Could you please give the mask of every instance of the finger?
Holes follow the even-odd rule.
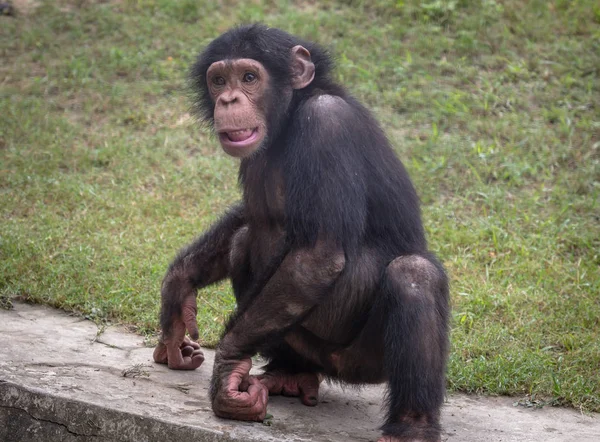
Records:
[[[319,383],[318,378],[311,376],[298,382],[300,393],[300,397],[303,404],[309,406],[316,406],[318,403],[318,395]]]
[[[235,371],[232,371],[227,380],[226,386],[225,387],[227,392],[236,392],[241,391],[240,385],[242,384],[243,376],[243,375]]]
[[[192,349],[191,354],[187,349],[185,355],[184,355],[180,346],[183,339],[183,337],[175,336],[171,339],[165,340],[165,344],[167,353],[167,361],[169,369],[180,370],[193,370],[199,367],[204,360],[204,356],[201,350],[196,350]],[[184,330],[182,326],[180,330]],[[188,347],[184,347],[186,350]]]
[[[290,397],[296,397],[300,396],[300,388],[299,384],[302,380],[302,376],[298,374],[294,375],[284,374],[282,373],[277,376],[280,384],[279,388],[282,395]]]
[[[263,421],[266,416],[266,409],[268,397],[262,386],[261,387],[250,385],[250,390],[247,392],[230,391],[226,393],[224,397],[220,397],[213,405],[213,409],[216,414],[221,417],[239,420],[250,421]]]
[[[197,309],[196,300],[195,296],[189,296],[183,301],[182,310],[182,319],[189,334],[192,340],[196,341],[199,337],[199,334],[196,319]]]
[[[169,369],[184,369],[184,363],[183,356],[180,349],[185,336],[185,326],[182,320],[175,320],[173,323],[169,334],[164,336],[163,340],[167,353],[167,361]]]
[[[159,342],[155,349],[154,350],[153,354],[153,358],[156,363],[167,364],[167,348],[163,342]]]
[[[188,357],[192,355],[194,351],[194,348],[190,346],[186,346],[182,345],[182,346],[180,349],[181,353],[185,360],[185,357]]]
[[[202,351],[198,349],[199,350],[195,350],[191,356],[191,363],[194,368],[198,368],[204,361],[205,357]]]
[[[258,382],[250,381],[247,393],[241,393],[243,396],[248,395],[247,399],[250,406],[245,414],[247,414],[249,420],[263,421],[266,416],[266,411],[268,400],[268,392],[264,386]]]
[[[163,340],[164,344],[168,347],[180,347],[184,346],[185,337],[186,329],[185,324],[182,319],[178,319],[173,321],[171,329],[168,335],[164,335]]]
[[[183,356],[179,347],[180,346],[170,342],[166,342],[167,353],[168,367],[175,370],[182,369],[184,365],[184,361]]]
[[[194,370],[202,364],[204,360],[204,356],[202,352],[196,353],[192,353],[192,355],[184,357],[178,347],[173,348],[171,347],[167,347],[168,355],[168,368],[176,370]]]
[[[197,350],[193,352],[192,351],[191,355],[183,357],[183,369],[188,370],[193,370],[201,366],[205,359],[204,355],[201,350]]]
[[[198,342],[192,341],[189,337],[185,336],[184,339],[182,346],[190,346],[194,348],[195,349],[200,349],[200,345]]]
[[[263,374],[258,376],[257,378],[266,388],[271,395],[280,395],[283,387],[283,384],[280,377],[267,374]]]
[[[251,407],[240,408],[239,404],[230,409],[225,407],[217,408],[214,409],[215,414],[220,417],[229,419],[260,422],[264,421],[266,414],[266,404],[257,403]]]
[[[296,397],[300,396],[300,389],[298,383],[294,381],[290,382],[284,383],[281,394],[284,396],[292,397]]]
[[[260,392],[261,402],[265,404],[265,409],[268,402],[269,391],[268,390],[256,377],[253,376],[249,377],[249,383],[248,392],[255,391],[257,388]]]

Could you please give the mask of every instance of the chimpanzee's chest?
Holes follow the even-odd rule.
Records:
[[[267,165],[263,162],[256,160],[245,169],[243,178],[244,190],[244,200],[248,222],[250,240],[249,249],[250,261],[253,272],[259,273],[269,264],[272,259],[280,254],[284,246],[285,234],[285,193],[283,176],[280,168]],[[269,174],[264,173],[269,169]]]
[[[283,175],[282,168],[277,159],[268,159],[264,154],[244,161],[241,166],[240,172],[243,188],[244,200],[247,214],[250,222],[259,224],[263,226],[281,224],[282,226],[284,222],[285,202],[285,183]]]

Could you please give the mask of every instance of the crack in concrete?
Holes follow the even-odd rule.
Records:
[[[89,433],[85,432],[81,433],[74,430],[71,430],[67,424],[49,419],[36,416],[28,410],[24,408],[15,407],[6,405],[0,405],[0,409],[7,409],[19,411],[26,413],[29,417],[36,421],[48,423],[52,424],[57,425],[65,429],[68,433],[78,437],[78,436],[95,437],[107,440],[106,438],[98,433]],[[96,427],[99,431],[101,428],[89,420],[84,423],[87,425],[92,425]]]
[[[39,367],[62,368],[88,368],[101,371],[108,373],[113,374],[120,376],[121,371],[118,368],[110,367],[98,364],[94,364],[78,362],[69,363],[67,362],[62,363],[48,362],[34,362],[32,363],[26,363],[22,365],[25,367]]]
[[[69,369],[74,368],[88,368],[104,372],[119,377],[128,377],[123,375],[123,371],[113,367],[109,367],[97,364],[81,363],[77,362],[71,363],[37,362],[33,363],[27,363],[22,365],[25,367],[40,367],[61,368],[65,368]],[[192,383],[184,383],[176,384],[168,383],[163,386],[177,391],[188,396],[190,390],[196,385]],[[152,372],[148,372],[148,376],[136,377],[135,380],[159,384],[163,383],[152,378]],[[145,367],[151,369],[153,365],[145,365]]]

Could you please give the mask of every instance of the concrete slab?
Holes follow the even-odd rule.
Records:
[[[214,353],[207,350],[205,364],[194,372],[175,372],[152,362],[152,349],[143,346],[143,338],[118,327],[111,327],[100,334],[94,323],[49,308],[16,303],[13,311],[0,310],[0,441],[14,442],[37,441],[178,441],[375,441],[379,434],[383,388],[344,389],[323,384],[318,407],[304,407],[296,398],[271,397],[268,410],[273,416],[271,425],[236,422],[216,418],[212,413],[207,393]],[[573,410],[556,408],[528,409],[513,406],[514,400],[507,398],[485,398],[451,394],[443,412],[444,440],[452,442],[509,442],[516,441],[575,442],[600,441],[600,415],[584,415]]]

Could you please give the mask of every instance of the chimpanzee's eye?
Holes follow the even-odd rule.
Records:
[[[224,77],[220,76],[217,76],[212,79],[213,84],[214,84],[218,86],[222,86],[225,84],[225,80]]]
[[[245,73],[243,79],[244,82],[248,83],[252,82],[256,80],[256,75],[252,73],[248,72],[249,73]]]

